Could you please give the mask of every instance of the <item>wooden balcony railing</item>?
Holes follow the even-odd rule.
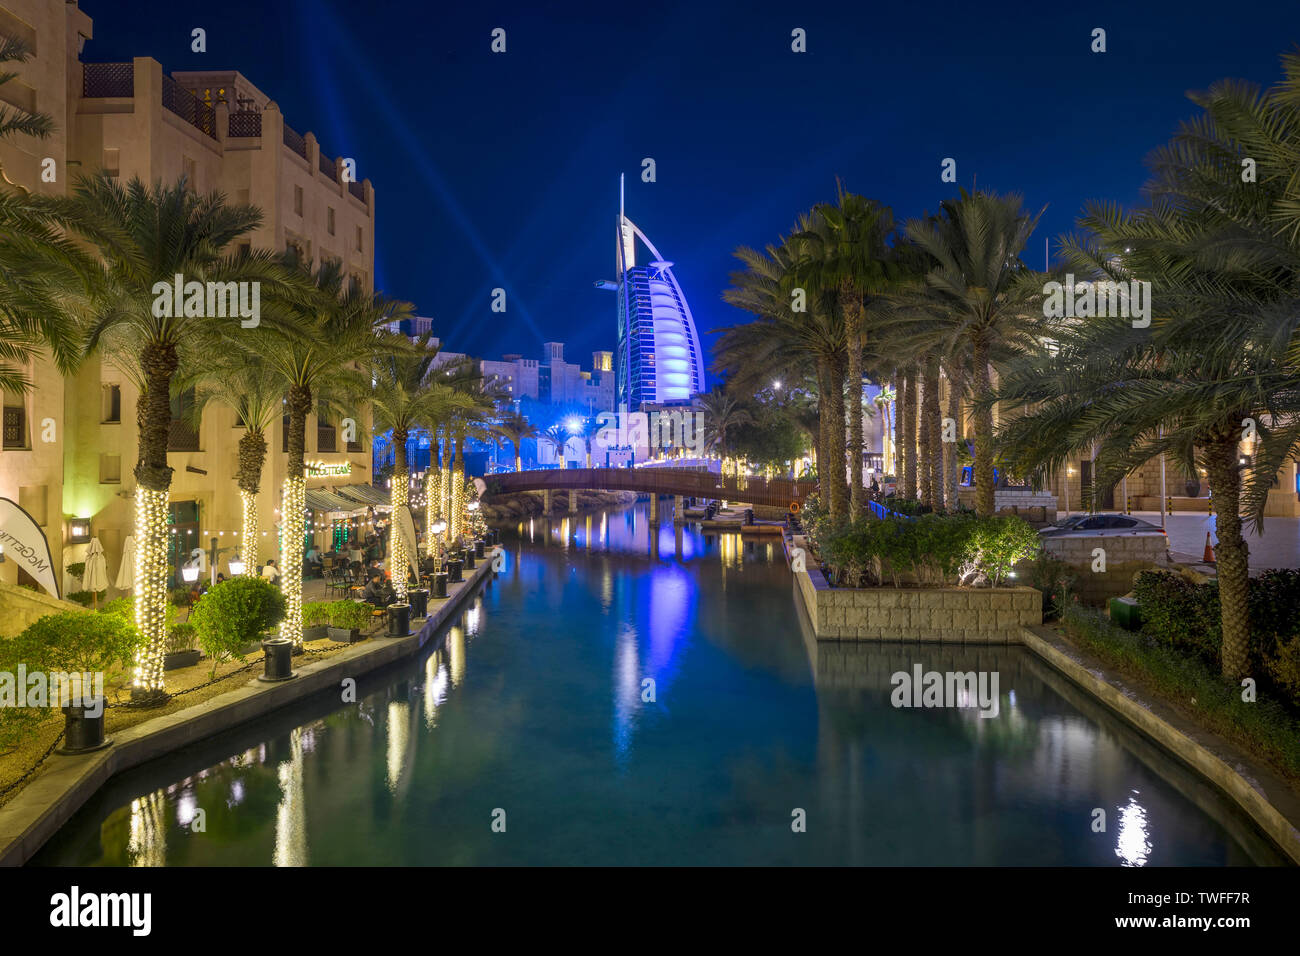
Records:
[[[83,86],[82,95],[87,98],[132,97],[134,93],[134,68],[132,62],[111,62],[109,63],[83,63]]]

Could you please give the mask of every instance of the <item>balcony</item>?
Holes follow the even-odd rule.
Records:
[[[201,132],[213,139],[217,139],[215,112],[213,108],[199,99],[169,76],[162,75],[162,105]]]
[[[364,204],[365,202],[365,196],[364,185],[360,182],[352,181],[348,183],[348,189],[352,196]]]
[[[83,63],[83,98],[134,97],[134,65],[130,62],[115,62],[113,63]]]
[[[283,143],[304,160],[308,159],[307,147],[305,138],[293,130],[287,123],[283,125]]]
[[[262,137],[262,115],[260,111],[244,110],[230,113],[229,117],[228,136],[232,138],[243,138]]]
[[[337,181],[338,177],[337,170],[337,165],[334,160],[329,158],[322,152],[318,155],[318,163],[320,172],[332,181]]]
[[[200,452],[198,431],[189,425],[186,421],[173,419],[170,423],[168,439],[168,452]]]

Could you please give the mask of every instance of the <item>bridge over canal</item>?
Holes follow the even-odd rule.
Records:
[[[535,470],[498,474],[487,477],[488,496],[528,491],[582,490],[589,491],[630,491],[645,494],[717,499],[784,508],[797,501],[800,505],[818,487],[815,481],[722,476],[705,470],[670,468],[586,468]]]

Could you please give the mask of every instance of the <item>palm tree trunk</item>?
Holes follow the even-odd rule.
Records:
[[[973,373],[972,380],[974,396],[977,404],[974,413],[975,446],[973,471],[976,494],[976,512],[978,516],[985,517],[993,515],[995,510],[993,452],[993,410],[988,401],[992,393],[988,360],[988,345],[981,337],[973,342]]]
[[[914,500],[917,496],[918,483],[916,445],[916,384],[914,370],[910,367],[903,370],[901,385],[901,400],[900,409],[902,445],[900,451],[900,459],[902,466],[902,484],[900,493],[903,498]]]
[[[844,367],[837,358],[832,358],[829,363],[830,376],[829,391],[830,442],[827,465],[830,470],[831,494],[830,514],[835,521],[843,520],[847,514],[848,485],[845,465],[846,449],[845,405],[843,392],[844,380]]]
[[[851,521],[856,522],[862,518],[865,507],[865,490],[863,486],[863,425],[862,402],[862,304],[854,296],[851,289],[842,291],[840,297],[845,321],[847,337],[847,431],[848,476],[849,490],[849,516]]]
[[[918,406],[918,418],[916,448],[917,452],[917,500],[928,506],[933,499],[933,487],[930,463],[932,453],[931,438],[929,426],[929,410],[932,400],[928,361],[917,367],[917,378],[914,403]]]
[[[1221,670],[1225,678],[1236,684],[1249,675],[1252,652],[1250,641],[1248,546],[1242,535],[1242,522],[1239,514],[1240,498],[1240,473],[1238,469],[1238,442],[1235,433],[1205,445],[1204,460],[1213,498],[1218,542],[1216,553],[1221,614],[1222,644]]]
[[[465,434],[457,428],[454,438],[454,453],[451,480],[452,490],[451,512],[456,524],[452,540],[458,541],[465,530],[465,506],[463,461],[462,456]]]
[[[288,457],[282,495],[280,557],[280,586],[286,601],[286,612],[280,626],[280,636],[291,641],[295,647],[301,647],[303,642],[302,613],[302,564],[305,533],[305,422],[313,406],[312,392],[306,385],[292,385],[288,393],[289,416]]]
[[[407,594],[409,567],[409,557],[406,544],[399,530],[397,517],[398,509],[407,506],[409,499],[409,464],[407,452],[408,428],[395,428],[393,432],[394,454],[394,466],[391,482],[392,517],[389,523],[389,573],[394,591],[399,601],[405,601]]]
[[[140,351],[144,387],[137,406],[137,425],[139,436],[138,458],[134,473],[137,481],[135,535],[137,546],[135,620],[143,638],[135,655],[132,696],[147,701],[165,699],[163,666],[167,637],[165,610],[168,597],[168,534],[167,521],[172,470],[166,461],[171,419],[170,396],[172,379],[179,365],[176,349],[172,345],[151,343]]]
[[[959,509],[958,454],[959,443],[962,439],[961,396],[963,386],[960,359],[952,358],[945,363],[949,386],[947,406],[947,417],[953,421],[956,441],[944,443],[944,467],[945,503],[946,510],[956,513]]]
[[[515,440],[515,460],[516,472],[522,472],[522,456],[521,452],[522,436],[518,436]]]
[[[242,516],[240,560],[244,563],[246,573],[255,573],[258,563],[259,516],[257,506],[257,497],[260,491],[260,481],[269,445],[262,430],[247,429],[239,444],[239,461],[238,484],[240,491]]]
[[[819,495],[823,507],[829,509],[834,495],[834,491],[829,468],[831,440],[831,417],[830,410],[831,374],[829,361],[819,356],[817,363],[817,378],[819,409],[818,470]]]
[[[943,496],[943,453],[941,411],[939,396],[939,360],[933,355],[927,358],[925,365],[924,406],[922,415],[928,450],[922,469],[929,475],[929,494],[924,498],[934,512],[942,511],[944,507]]]

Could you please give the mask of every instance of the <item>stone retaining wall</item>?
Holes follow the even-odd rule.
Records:
[[[1127,594],[1132,588],[1133,578],[1137,572],[1155,567],[1165,567],[1169,564],[1166,535],[1153,533],[1111,536],[1064,536],[1043,538],[1044,550],[1049,554],[1070,564],[1076,571],[1075,591],[1081,603],[1100,607],[1111,598]],[[1093,553],[1096,548],[1104,548],[1106,571],[1092,571],[1094,560]]]
[[[938,641],[964,643],[1009,643],[1018,641],[1021,627],[1042,624],[1042,593],[1031,587],[987,589],[963,588],[830,588],[820,570],[794,573],[817,639],[894,641]]]

